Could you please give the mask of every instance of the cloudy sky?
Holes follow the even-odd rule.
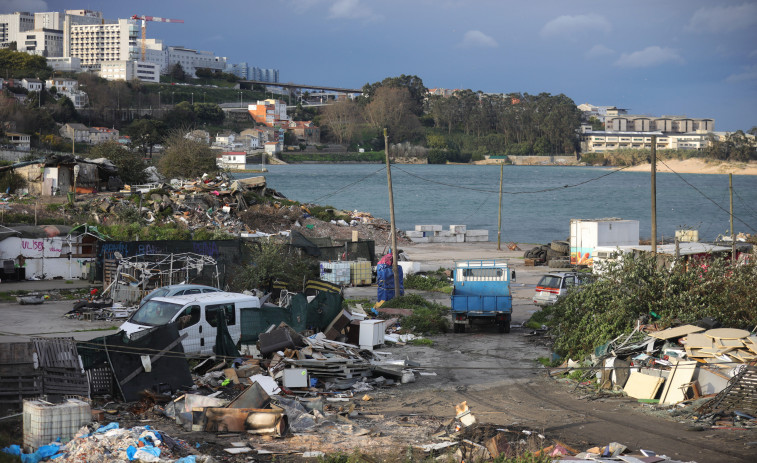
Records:
[[[126,2],[90,0],[1,0],[0,12],[81,9],[102,10],[107,18],[124,18],[135,14],[184,19],[185,24],[148,24],[148,37],[163,39],[165,43],[212,51],[232,62],[247,61],[252,67],[279,68],[281,81],[358,88],[367,83],[402,74],[417,74],[427,87],[462,88],[491,92],[564,93],[576,102],[627,107],[632,114],[673,115],[714,118],[716,130],[746,130],[757,125],[757,0],[637,0],[630,2],[583,0],[257,0],[133,0]]]

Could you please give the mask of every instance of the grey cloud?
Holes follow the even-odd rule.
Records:
[[[490,36],[483,33],[483,32],[476,30],[470,30],[464,34],[462,42],[460,43],[460,47],[467,48],[481,48],[479,47],[494,48],[499,46],[495,39]]]
[[[669,63],[684,64],[684,59],[674,49],[655,46],[650,46],[642,50],[629,53],[623,53],[615,63],[616,66],[630,68],[636,68],[649,67]]]
[[[757,25],[757,4],[753,3],[743,3],[745,4],[734,6],[725,6],[703,7],[697,10],[693,15],[688,25],[689,30],[697,32],[706,32],[713,33],[728,32],[736,30],[745,29]]]
[[[588,33],[595,34],[598,32],[609,33],[612,29],[612,25],[605,17],[595,14],[590,14],[586,15],[566,15],[555,18],[544,25],[540,32],[541,38],[558,38],[577,39],[575,35],[583,35]]]

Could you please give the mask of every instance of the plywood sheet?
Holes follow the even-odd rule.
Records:
[[[674,366],[672,371],[665,384],[661,397],[660,402],[666,404],[674,404],[685,400],[685,393],[684,386],[691,383],[697,365],[697,361],[679,361]]]
[[[705,330],[703,328],[692,325],[684,325],[679,327],[671,328],[655,332],[649,333],[650,336],[663,340],[681,337],[693,333],[697,333]]]
[[[715,341],[715,345],[719,347],[721,346],[726,347],[740,348],[744,346],[744,344],[741,340],[735,339],[718,339]]]
[[[739,339],[747,337],[750,335],[750,332],[746,330],[730,328],[717,328],[709,330],[704,333],[707,336],[712,338],[727,339]]]
[[[709,348],[713,347],[713,339],[707,336],[702,333],[693,333],[686,336],[686,346],[692,348]]]
[[[654,399],[656,396],[660,386],[665,380],[664,378],[645,374],[633,371],[630,375],[623,390],[630,396],[639,399]]]

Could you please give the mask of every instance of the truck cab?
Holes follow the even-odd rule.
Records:
[[[512,313],[512,297],[510,287],[511,274],[507,262],[500,260],[490,259],[488,260],[472,260],[456,262],[453,271],[453,291],[451,297],[452,314],[455,332],[464,332],[466,323],[474,324],[475,319],[498,325],[499,332],[509,333]]]

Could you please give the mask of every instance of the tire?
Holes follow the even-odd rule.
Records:
[[[548,249],[546,255],[547,253],[547,260],[552,261],[550,260],[562,258],[566,255],[562,253],[554,250],[552,249]]]
[[[570,243],[566,241],[562,241],[556,240],[551,242],[550,246],[552,250],[560,253],[564,255],[565,255],[569,254],[570,250]]]
[[[459,326],[459,332],[461,333],[465,333],[465,326],[466,325],[462,324],[457,325]]]
[[[505,324],[503,323],[498,323],[498,327],[497,325],[498,331],[500,333],[505,333]]]
[[[506,333],[510,333],[510,322],[509,320],[502,325],[503,331],[501,332]]]
[[[524,258],[531,258],[533,257],[533,253],[532,250],[527,250],[524,254]]]
[[[551,268],[566,268],[570,267],[570,259],[568,258],[559,258],[555,259],[551,259],[547,265]]]
[[[453,323],[453,331],[454,333],[458,333],[460,332],[459,329],[459,325],[455,323]]]

